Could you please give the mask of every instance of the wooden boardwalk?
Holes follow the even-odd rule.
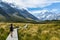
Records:
[[[11,37],[11,34],[9,34],[6,40],[18,40],[18,36],[17,29],[21,29],[20,28],[16,28],[15,30],[14,28],[13,35],[12,33],[13,37]],[[24,30],[25,29],[28,27],[27,24],[24,26]]]
[[[10,33],[6,40],[18,40],[18,36],[17,29],[18,28],[14,29],[12,37],[13,36],[12,38]]]

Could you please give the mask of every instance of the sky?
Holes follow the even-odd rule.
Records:
[[[60,11],[60,0],[1,0],[4,2],[10,3],[15,5],[19,8],[23,8],[27,9],[30,13],[34,14],[35,13],[39,13],[43,11],[43,12],[48,11],[55,12],[59,13]]]

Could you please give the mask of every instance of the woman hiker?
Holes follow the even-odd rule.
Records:
[[[11,24],[10,29],[11,37],[13,37],[13,24]]]

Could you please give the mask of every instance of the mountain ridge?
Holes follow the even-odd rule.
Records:
[[[0,11],[1,13],[0,14],[4,16],[5,16],[6,20],[8,19],[8,21],[21,21],[19,22],[23,21],[22,22],[24,21],[29,22],[33,21],[37,21],[40,20],[31,14],[26,10],[25,9],[23,10],[15,8],[12,8],[9,4],[2,2],[1,1],[0,8],[1,10]],[[3,11],[3,12],[2,13],[2,11]]]

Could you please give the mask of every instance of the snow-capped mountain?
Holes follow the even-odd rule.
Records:
[[[33,14],[34,15],[41,20],[60,20],[60,16],[59,13],[50,12],[48,11],[44,11],[46,12],[42,12]]]
[[[2,17],[1,15],[2,15],[6,17],[6,19],[8,18],[8,19],[11,18],[13,20],[13,17],[15,20],[19,20],[20,21],[20,20],[28,20],[29,21],[29,20],[31,21],[34,20],[34,21],[39,21],[39,20],[60,20],[60,13],[51,12],[51,11],[40,11],[40,13],[35,13],[34,15],[33,13],[29,13],[28,10],[24,9],[24,8],[20,8],[20,7],[14,4],[0,1],[0,9],[2,9],[0,11],[3,10],[5,12],[2,14],[1,12],[0,15]],[[5,16],[5,13],[7,16]],[[19,19],[21,19],[19,20]],[[3,14],[4,14],[4,15]],[[33,15],[32,15],[33,14]],[[7,17],[8,16],[8,17]]]

